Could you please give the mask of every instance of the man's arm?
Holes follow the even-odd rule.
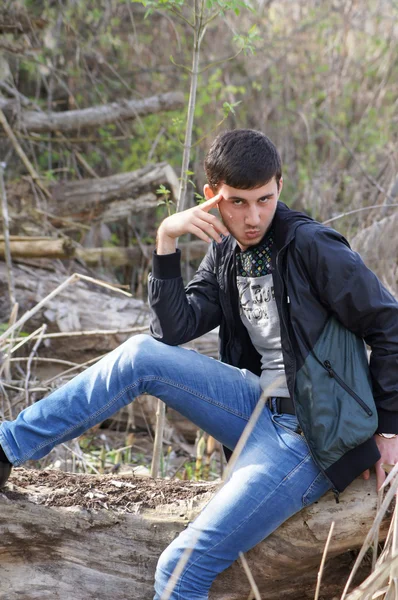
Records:
[[[216,196],[201,205],[173,215],[164,220],[158,230],[157,243],[157,250],[153,258],[153,269],[149,281],[149,301],[152,311],[151,333],[156,338],[171,345],[178,345],[200,336],[219,325],[221,318],[221,309],[219,305],[219,291],[214,269],[214,244],[210,247],[195,276],[186,290],[181,276],[180,253],[176,248],[176,238],[189,232],[209,243],[212,239],[216,242],[222,242],[220,235],[229,233],[219,219],[208,212],[220,202],[222,196]]]
[[[398,433],[398,303],[382,284],[375,274],[364,264],[359,254],[351,250],[345,239],[332,229],[320,228],[313,237],[311,245],[306,249],[311,281],[322,302],[333,312],[343,325],[360,337],[371,347],[370,370],[373,386],[373,392],[378,412],[379,423],[377,431],[383,433]],[[375,438],[381,454],[381,458],[376,465],[377,484],[379,488],[386,477],[381,464],[395,464],[398,460],[398,438],[386,439],[376,434]],[[365,472],[366,479],[369,474]]]

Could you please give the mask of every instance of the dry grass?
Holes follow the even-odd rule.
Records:
[[[380,497],[380,506],[375,518],[374,523],[365,541],[345,587],[341,600],[396,600],[398,596],[397,578],[398,572],[398,522],[397,507],[395,506],[385,544],[380,556],[376,558],[372,572],[366,580],[359,586],[347,595],[349,585],[361,561],[364,557],[368,549],[379,536],[379,528],[382,520],[391,504],[396,500],[398,489],[398,464],[393,468],[388,465],[385,469],[391,471],[379,493]],[[378,548],[376,543],[373,548]]]
[[[375,271],[380,278],[394,296],[398,298],[398,237],[396,234],[398,226],[398,213],[395,213],[376,221],[364,229],[360,230],[352,240],[351,245],[354,250],[360,253],[365,262],[371,269]]]

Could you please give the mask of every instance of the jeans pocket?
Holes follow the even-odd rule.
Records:
[[[297,420],[294,415],[275,413],[277,414],[272,414],[272,420],[276,434],[283,445],[301,459],[305,458],[310,453],[309,448],[307,443],[299,428]]]
[[[332,488],[331,483],[322,472],[319,472],[307,490],[303,495],[302,500],[302,506],[304,507],[309,505],[315,502],[329,490]]]
[[[303,439],[303,436],[301,434],[301,430],[296,416],[284,413],[283,414],[275,413],[271,416],[274,424],[282,428],[289,433],[290,433],[299,438]]]

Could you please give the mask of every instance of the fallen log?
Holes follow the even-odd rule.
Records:
[[[46,598],[85,600],[145,600],[153,597],[153,579],[157,559],[161,552],[194,517],[209,500],[217,488],[216,484],[144,479],[132,476],[109,475],[105,476],[77,475],[57,472],[15,469],[6,488],[0,493],[1,585],[1,592],[7,600],[42,600]],[[332,493],[290,519],[266,540],[245,555],[262,596],[268,600],[303,600],[313,597],[320,560],[332,519],[335,524],[321,591],[323,600],[331,600],[334,595],[340,595],[350,568],[347,553],[360,546],[374,519],[376,507],[375,482],[373,478],[368,482],[358,479],[342,494],[340,504],[336,504]],[[210,600],[240,600],[248,598],[250,587],[240,563],[236,563],[215,580],[210,593]],[[387,522],[383,522],[379,540],[385,539]]]
[[[53,357],[80,362],[92,359],[115,348],[131,336],[136,327],[149,332],[150,312],[147,303],[132,297],[131,298],[82,281],[63,289],[60,294],[47,301],[43,308],[29,319],[23,329],[30,333],[46,322],[48,328],[47,333],[65,333],[65,337],[54,338],[44,338],[45,342],[40,346],[40,357]],[[16,297],[19,307],[19,317],[31,309],[65,281],[66,275],[53,270],[29,267],[24,265],[14,264],[13,269]],[[213,331],[188,344],[200,352],[215,357],[218,352],[218,331]],[[0,323],[7,323],[11,310],[8,299],[6,265],[0,261],[0,296],[4,299],[0,306]],[[89,335],[74,336],[67,337],[70,332],[89,332]],[[104,328],[110,333],[105,335]]]
[[[69,229],[86,229],[96,221],[103,223],[109,223],[126,219],[143,211],[153,209],[158,205],[160,198],[156,191],[162,183],[171,191],[171,200],[175,201],[178,196],[179,182],[176,174],[168,163],[163,162],[153,165],[149,165],[139,170],[96,179],[88,179],[72,182],[55,184],[52,188],[52,200],[47,211],[42,211],[32,208],[31,187],[24,182],[19,182],[18,186],[12,185],[7,186],[7,192],[11,200],[10,205],[10,220],[12,229],[14,233],[29,231],[41,233],[37,223],[39,214],[41,222],[43,213],[55,227],[63,227],[67,225]]]
[[[10,236],[10,250],[12,257],[17,258],[25,257],[26,258],[69,258],[75,256],[76,248],[71,240],[62,238],[44,238],[37,237],[33,238],[18,236]],[[0,258],[5,257],[5,245],[4,238],[0,238]]]
[[[13,259],[26,258],[71,259],[76,258],[81,260],[90,266],[99,265],[117,267],[127,265],[139,265],[143,255],[151,257],[156,245],[149,245],[130,247],[83,248],[73,244],[70,239],[58,238],[34,238],[18,236],[10,236],[10,251]],[[208,247],[206,242],[198,241],[180,242],[179,246],[183,260],[195,260],[203,257]],[[0,259],[4,259],[5,253],[4,237],[0,237]]]
[[[12,123],[14,129],[24,132],[25,131],[40,133],[57,132],[67,133],[92,128],[97,128],[118,121],[130,120],[165,111],[169,111],[184,108],[184,93],[176,91],[157,95],[139,100],[125,100],[121,102],[115,102],[78,110],[72,110],[60,112],[45,112],[22,110],[17,119],[12,118],[13,114],[16,109],[15,101],[0,100],[0,107]]]
[[[110,203],[116,200],[122,200],[129,199],[132,206],[146,193],[154,193],[160,184],[166,184],[170,188],[174,198],[178,198],[178,179],[172,167],[166,161],[155,165],[149,165],[136,171],[118,174],[107,177],[95,179],[85,179],[77,181],[59,183],[51,188],[53,203],[51,211],[54,215],[69,216],[74,215],[81,219],[87,218],[98,218],[108,208]]]
[[[113,349],[133,334],[122,332],[137,327],[149,327],[149,309],[145,302],[84,282],[78,282],[65,288],[61,293],[50,300],[24,326],[24,331],[32,332],[44,323],[48,324],[48,333],[54,332],[93,331],[98,330],[98,334],[79,338],[48,339],[40,347],[40,356],[70,359],[76,362],[82,362]],[[14,264],[13,271],[17,301],[19,305],[19,317],[31,309],[66,280],[68,275],[61,272],[58,264],[56,272]],[[11,310],[8,300],[6,269],[6,264],[0,261],[0,294],[4,301],[0,305],[0,322],[7,324]],[[103,329],[121,331],[112,335],[102,334]]]
[[[148,192],[137,197],[119,201],[114,201],[101,213],[101,223],[110,223],[129,218],[131,215],[135,215],[145,210],[157,207],[159,202],[159,196],[151,192]]]

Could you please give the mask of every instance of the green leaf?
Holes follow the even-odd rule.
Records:
[[[196,192],[194,192],[194,195],[197,200],[198,204],[200,204],[206,201],[206,198],[202,195]]]

